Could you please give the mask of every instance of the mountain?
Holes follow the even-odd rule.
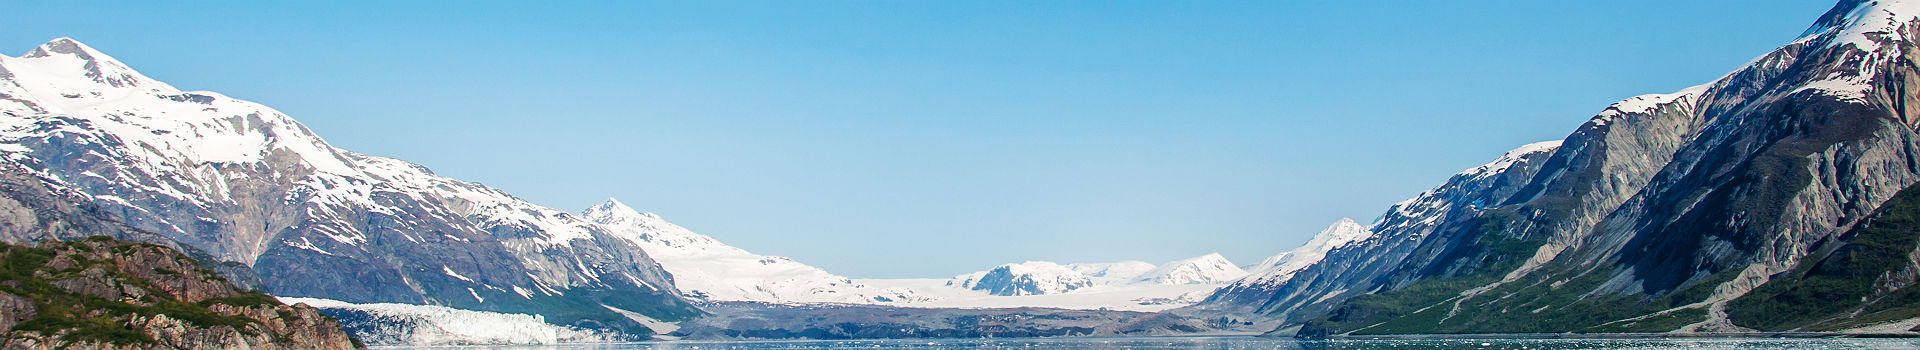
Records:
[[[1226,283],[1246,276],[1247,272],[1234,264],[1218,253],[1213,253],[1202,256],[1174,261],[1160,265],[1153,269],[1134,277],[1134,281],[1140,283],[1167,284],[1209,284]]]
[[[292,118],[265,106],[206,91],[183,91],[147,77],[107,55],[74,40],[61,37],[19,57],[0,57],[0,153],[6,164],[34,177],[52,192],[71,194],[107,218],[156,235],[220,261],[252,268],[264,289],[278,295],[316,297],[363,303],[382,302],[443,305],[468,309],[542,314],[563,324],[647,333],[647,329],[608,308],[630,310],[663,319],[682,319],[700,313],[681,298],[670,276],[637,245],[575,215],[530,203],[484,185],[438,176],[423,167],[395,159],[360,154],[333,147]]]
[[[1108,263],[1074,263],[1066,265],[1068,268],[1101,282],[1124,282],[1154,269],[1156,265],[1140,261],[1123,261]]]
[[[1896,199],[1920,179],[1920,143],[1909,86],[1920,82],[1914,38],[1920,34],[1920,1],[1847,1],[1821,16],[1803,36],[1711,82],[1672,93],[1637,96],[1608,106],[1554,147],[1542,144],[1508,153],[1497,162],[1458,174],[1441,186],[1393,207],[1371,229],[1375,236],[1327,252],[1325,258],[1284,280],[1249,279],[1222,290],[1194,309],[1251,313],[1280,319],[1291,325],[1280,330],[1306,338],[1350,334],[1547,332],[1720,332],[1848,329],[1885,325],[1885,321],[1914,322],[1910,304],[1920,253],[1910,221],[1913,202]]]
[[[946,285],[966,289],[982,291],[999,296],[1017,296],[1051,294],[1058,294],[1093,286],[1094,282],[1091,278],[1067,266],[1045,261],[1029,261],[1021,263],[1002,265],[989,270],[957,276],[948,281]]]
[[[1221,289],[1196,308],[1271,315],[1282,318],[1293,312],[1312,315],[1325,312],[1322,308],[1332,305],[1321,300],[1342,299],[1370,292],[1370,289],[1347,290],[1342,287],[1364,282],[1405,261],[1418,261],[1423,257],[1412,257],[1418,245],[1448,218],[1472,215],[1471,210],[1517,189],[1513,182],[1526,178],[1558,148],[1559,142],[1543,142],[1526,145],[1509,151],[1489,163],[1457,173],[1444,184],[1394,205],[1369,230],[1373,235],[1327,250],[1320,259],[1279,279],[1273,272],[1241,280]],[[1317,236],[1314,240],[1294,250],[1307,249],[1321,237]],[[1309,284],[1316,289],[1305,289]]]
[[[1361,241],[1374,236],[1371,230],[1349,218],[1342,218],[1316,234],[1309,242],[1295,249],[1272,256],[1248,268],[1250,283],[1265,284],[1288,280],[1298,271],[1321,261],[1329,251]]]
[[[48,241],[29,246],[0,243],[0,319],[1,342],[7,349],[209,349],[347,349],[362,348],[335,320],[304,304],[286,305],[266,295],[239,289],[199,262],[165,246],[117,241],[105,235],[71,242]]]
[[[616,236],[639,246],[675,277],[675,286],[692,298],[721,301],[872,303],[906,302],[922,299],[911,290],[900,288],[874,288],[784,257],[759,255],[734,247],[668,222],[655,214],[638,212],[613,198],[582,211],[581,217],[605,227]]]
[[[1292,250],[1271,256],[1258,263],[1247,268],[1251,275],[1289,276],[1293,273],[1323,259],[1326,253],[1332,249],[1342,247],[1373,236],[1373,232],[1367,227],[1360,224],[1349,218],[1341,218],[1318,233],[1305,244]],[[1283,277],[1274,279],[1287,279]]]

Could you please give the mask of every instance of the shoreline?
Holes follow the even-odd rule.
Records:
[[[1319,340],[1405,340],[1428,339],[1690,339],[1713,338],[1743,339],[1752,338],[1920,338],[1920,334],[1863,333],[1815,332],[1731,332],[1727,333],[1484,333],[1462,334],[1398,334],[1376,335],[1336,335],[1312,339],[1300,339],[1304,341]]]

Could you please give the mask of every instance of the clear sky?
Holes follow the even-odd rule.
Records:
[[[1053,1],[456,2],[80,2],[31,0],[0,5],[0,51],[17,56],[54,37],[71,36],[181,89],[215,91],[273,106],[303,122],[338,147],[417,162],[447,176],[485,183],[539,204],[575,211],[611,197],[752,252],[787,256],[851,277],[944,277],[1022,260],[1161,262],[1219,251],[1241,265],[1292,248],[1341,216],[1369,222],[1393,204],[1524,143],[1560,138],[1613,101],[1640,94],[1668,92],[1708,81],[1799,35],[1832,1],[1278,1],[1214,2]]]

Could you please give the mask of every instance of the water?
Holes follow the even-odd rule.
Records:
[[[693,341],[616,344],[590,344],[557,346],[463,347],[458,349],[638,350],[668,349],[675,350],[725,350],[748,349],[809,350],[895,349],[939,350],[956,349],[1178,349],[1230,350],[1247,349],[1353,350],[1366,349],[1463,349],[1571,350],[1584,349],[1901,349],[1920,349],[1920,339],[1785,339],[1763,338],[1713,339],[1682,338],[1678,339],[1458,339],[1301,341],[1281,338],[1228,337],[1149,337],[1145,338],[1063,338],[875,340],[703,342]]]

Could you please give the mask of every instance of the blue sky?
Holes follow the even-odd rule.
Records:
[[[1022,260],[1163,262],[1217,251],[1244,265],[1295,246],[1341,216],[1369,222],[1391,205],[1520,144],[1560,138],[1613,101],[1639,94],[1669,92],[1710,80],[1797,36],[1833,3],[1817,1],[1386,1],[1135,2],[1131,1],[459,2],[24,2],[11,2],[0,16],[0,51],[15,56],[58,36],[74,37],[178,88],[219,92],[280,108],[342,148],[417,162],[445,175],[492,185],[539,204],[575,211],[611,197],[753,252],[787,256],[851,277],[942,277]]]

